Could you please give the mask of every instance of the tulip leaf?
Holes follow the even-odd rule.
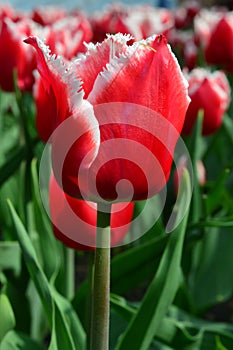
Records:
[[[11,331],[7,333],[7,334],[0,345],[0,350],[45,350],[45,348],[41,345],[27,336],[26,334],[20,333],[13,331]]]
[[[228,344],[232,347],[233,341],[233,326],[225,323],[215,323],[193,317],[193,316],[181,310],[175,306],[171,306],[166,316],[162,319],[157,333],[152,344],[154,344],[158,341],[168,344],[174,349],[190,347],[190,348],[195,347],[195,349],[202,349],[202,345],[204,343],[203,348],[212,350],[213,346],[207,344],[211,344],[215,343],[216,335],[219,340],[219,344],[221,344],[220,337]],[[122,297],[117,295],[111,294],[111,307],[124,321],[129,322],[134,317],[140,305],[133,306]]]
[[[10,155],[5,163],[1,165],[0,170],[0,187],[17,169],[18,171],[19,166],[23,159],[25,159],[27,155],[27,149],[25,145],[18,147],[17,150],[14,151],[12,155]]]
[[[225,186],[228,176],[229,178],[230,170],[228,169],[224,169],[217,180],[214,184],[213,188],[211,189],[206,197],[205,202],[205,206],[206,214],[209,215],[215,210],[219,208],[222,203],[223,198],[225,190]]]
[[[231,118],[226,114],[225,113],[223,120],[223,125],[225,130],[226,130],[228,137],[232,144],[233,144],[233,132],[232,134],[233,126],[233,122],[232,118]]]
[[[40,297],[52,332],[50,349],[56,350],[65,349],[75,350],[77,348],[81,350],[85,348],[85,334],[76,314],[75,320],[77,328],[71,327],[71,325],[74,319],[74,313],[71,313],[69,309],[66,313],[63,305],[58,297],[54,292],[52,287],[49,283],[39,263],[34,249],[30,239],[21,221],[11,203],[9,202],[10,211],[15,227],[19,242],[26,265]],[[71,335],[71,331],[75,332],[75,336]],[[73,337],[76,341],[75,345]],[[69,303],[70,308],[71,310],[71,305]]]
[[[164,234],[153,239],[148,242],[134,248],[128,250],[118,255],[112,259],[111,270],[111,288],[114,293],[123,293],[127,292],[131,290],[136,286],[140,284],[150,278],[156,270],[161,256],[168,240],[169,236]]]
[[[21,268],[21,253],[20,248],[18,242],[12,241],[4,241],[0,242],[0,270],[10,269],[14,271],[15,275],[19,275]]]
[[[46,275],[49,279],[54,279],[57,275],[60,267],[61,261],[62,250],[58,242],[55,238],[52,231],[52,227],[48,217],[42,204],[39,186],[38,174],[37,167],[37,163],[36,159],[33,159],[31,165],[32,187],[33,201],[33,205],[35,221],[36,229],[38,233],[40,239],[39,239],[41,255],[43,260],[43,268]]]
[[[148,289],[136,314],[131,321],[126,331],[119,339],[116,349],[117,350],[129,349],[133,347],[139,350],[147,350],[149,347],[155,335],[158,334],[160,325],[174,298],[180,283],[181,271],[181,262],[182,250],[186,227],[187,223],[188,211],[186,211],[186,214],[181,222],[173,232],[169,234],[169,239],[158,268],[157,272]],[[181,188],[178,199],[177,206],[180,212],[184,212],[184,205],[186,205],[186,195],[191,192],[191,187],[189,177],[187,171],[184,171],[183,177],[181,183]],[[179,211],[177,215],[179,216]]]
[[[14,315],[13,310],[9,301],[8,297],[4,294],[0,294],[0,315],[1,313],[0,322],[0,342],[2,341],[7,332],[14,328],[15,324],[15,319]]]
[[[202,205],[201,192],[198,177],[198,172],[197,163],[200,158],[201,160],[201,152],[202,130],[204,111],[200,110],[198,114],[197,120],[194,129],[192,136],[191,156],[193,167],[194,183],[193,192],[193,196],[191,204],[192,209],[190,210],[191,220],[194,222],[198,221],[201,216],[202,212]]]
[[[216,227],[209,228],[208,232],[206,232],[193,253],[194,258],[197,262],[193,267],[192,283],[190,283],[189,288],[190,292],[195,303],[196,310],[200,312],[217,303],[225,301],[232,295],[233,291],[232,260],[232,247],[233,243],[232,226],[230,227],[224,227],[220,228]]]

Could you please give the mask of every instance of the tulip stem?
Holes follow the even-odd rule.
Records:
[[[65,273],[65,293],[66,297],[70,300],[72,299],[74,295],[75,285],[75,251],[72,249],[64,246],[64,250],[65,268],[66,268]]]
[[[97,206],[97,218],[96,241],[96,246],[94,262],[94,275],[92,299],[92,307],[91,330],[91,341],[90,350],[108,350],[109,346],[109,318],[110,308],[109,304],[110,296],[110,213],[111,205],[99,204]]]

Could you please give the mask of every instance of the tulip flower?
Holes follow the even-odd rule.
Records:
[[[229,105],[230,99],[230,87],[227,79],[225,75],[222,71],[216,71],[212,73],[203,68],[196,68],[187,75],[187,79],[189,83],[189,95],[191,99],[191,102],[188,108],[183,129],[182,132],[187,135],[190,134],[197,118],[199,110],[204,110],[202,134],[204,135],[208,135],[213,133],[221,126],[224,113],[225,113]]]
[[[96,244],[95,240],[96,232],[97,208],[96,203],[88,202],[76,199],[64,193],[57,183],[53,175],[52,174],[50,181],[49,193],[50,203],[50,213],[55,236],[66,245],[71,248],[78,250],[93,250]],[[128,232],[131,220],[133,215],[134,203],[130,202],[131,203],[116,203],[112,205],[111,226],[111,247],[116,246],[121,243]]]
[[[63,17],[67,16],[67,12],[63,8],[59,7],[49,6],[44,7],[40,6],[33,9],[32,14],[32,20],[36,22],[43,26],[50,25],[54,24],[54,23],[60,19],[65,18]]]
[[[21,91],[31,91],[34,81],[33,71],[36,67],[36,59],[35,55],[33,51],[30,47],[24,47],[23,39],[32,33],[32,29],[33,27],[35,32],[35,25],[31,20],[27,19],[22,20],[15,23],[9,18],[5,18],[2,22],[0,29],[0,47],[5,49],[0,49],[0,65],[1,69],[0,80],[0,87],[5,91],[14,91],[14,70],[17,75],[17,83]]]
[[[195,19],[195,31],[198,37],[200,37],[204,51],[206,61],[210,64],[218,65],[231,72],[233,72],[233,51],[232,47],[233,37],[233,11],[230,12],[202,10],[199,15]]]
[[[74,197],[80,198],[85,197],[92,201],[98,201],[100,197],[107,200],[117,200],[121,201],[140,200],[152,196],[162,189],[169,177],[174,149],[182,128],[189,100],[187,93],[187,85],[176,59],[172,53],[164,36],[154,36],[130,46],[126,44],[130,37],[120,34],[108,36],[106,40],[100,44],[89,44],[87,53],[81,56],[78,60],[67,67],[61,59],[50,55],[47,47],[37,37],[30,37],[25,41],[37,49],[38,67],[45,93],[44,98],[50,101],[51,121],[44,120],[44,129],[53,125],[52,129],[57,129],[56,135],[52,139],[53,170],[59,185],[63,187],[64,191]],[[121,183],[121,194],[117,189],[117,183]],[[62,182],[59,176],[62,168]],[[66,155],[67,146],[70,141],[69,149]],[[65,128],[56,128],[62,124]]]
[[[66,59],[70,60],[74,58],[78,53],[87,51],[85,46],[83,42],[89,42],[92,38],[92,30],[89,22],[87,18],[81,13],[77,13],[72,16],[67,16],[61,19],[56,21],[55,23],[48,27],[48,33],[46,36],[46,41],[50,48],[52,53],[54,53],[57,55],[63,55]]]
[[[90,19],[93,29],[94,41],[103,41],[107,33],[114,34],[120,32],[124,34],[131,34],[135,41],[145,39],[155,33],[160,34],[167,34],[174,25],[174,19],[172,13],[168,9],[162,8],[157,8],[147,5],[142,5],[128,6],[121,4],[112,4],[105,12],[92,15]]]

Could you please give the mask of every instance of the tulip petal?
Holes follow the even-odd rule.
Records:
[[[63,177],[68,179],[65,185],[64,190],[73,195],[79,194],[78,183],[78,172],[85,173],[95,158],[97,154],[100,142],[100,133],[98,123],[94,114],[93,108],[89,102],[83,99],[83,92],[81,89],[81,80],[77,78],[72,66],[67,67],[60,57],[51,56],[48,48],[41,40],[36,37],[29,37],[25,42],[34,46],[37,52],[38,64],[38,69],[44,85],[44,91],[41,89],[44,98],[43,103],[44,108],[46,108],[46,100],[47,98],[50,111],[55,114],[50,116],[53,120],[53,128],[51,128],[51,122],[43,124],[45,128],[48,126],[53,132],[52,136],[49,140],[52,144],[52,158],[54,173],[60,186],[63,187]],[[69,158],[72,153],[72,162],[69,162]]]
[[[50,55],[50,51],[43,41],[36,37],[30,37],[23,41],[26,43],[31,45],[37,50],[37,67],[42,79],[43,84],[51,103],[54,105],[54,115],[52,115],[54,128],[67,118],[74,113],[74,111],[81,102],[83,98],[83,92],[81,88],[81,81],[75,74],[71,66],[65,64],[60,56]]]
[[[187,84],[181,72],[177,61],[166,41],[165,36],[154,36],[143,41],[136,43],[129,47],[125,55],[114,59],[107,66],[104,72],[98,76],[88,99],[93,105],[110,102],[129,102],[148,107],[161,115],[173,124],[179,132],[182,128],[186,109],[189,103],[189,99],[187,96]]]
[[[84,55],[80,55],[79,59],[76,60],[77,68],[77,74],[83,82],[83,88],[85,92],[85,97],[87,97],[92,89],[95,81],[98,75],[114,57],[118,57],[127,50],[127,42],[131,39],[131,35],[124,35],[120,33],[116,35],[108,35],[106,39],[102,43],[98,43],[95,45],[91,43],[87,44],[87,51]]]

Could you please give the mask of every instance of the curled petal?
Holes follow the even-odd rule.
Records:
[[[23,41],[31,45],[37,50],[37,67],[42,79],[43,88],[53,106],[53,115],[51,115],[53,128],[55,129],[59,124],[74,113],[76,109],[82,101],[83,97],[83,93],[81,87],[81,81],[77,78],[72,69],[72,66],[67,66],[60,56],[50,55],[50,50],[38,37],[30,37]]]

